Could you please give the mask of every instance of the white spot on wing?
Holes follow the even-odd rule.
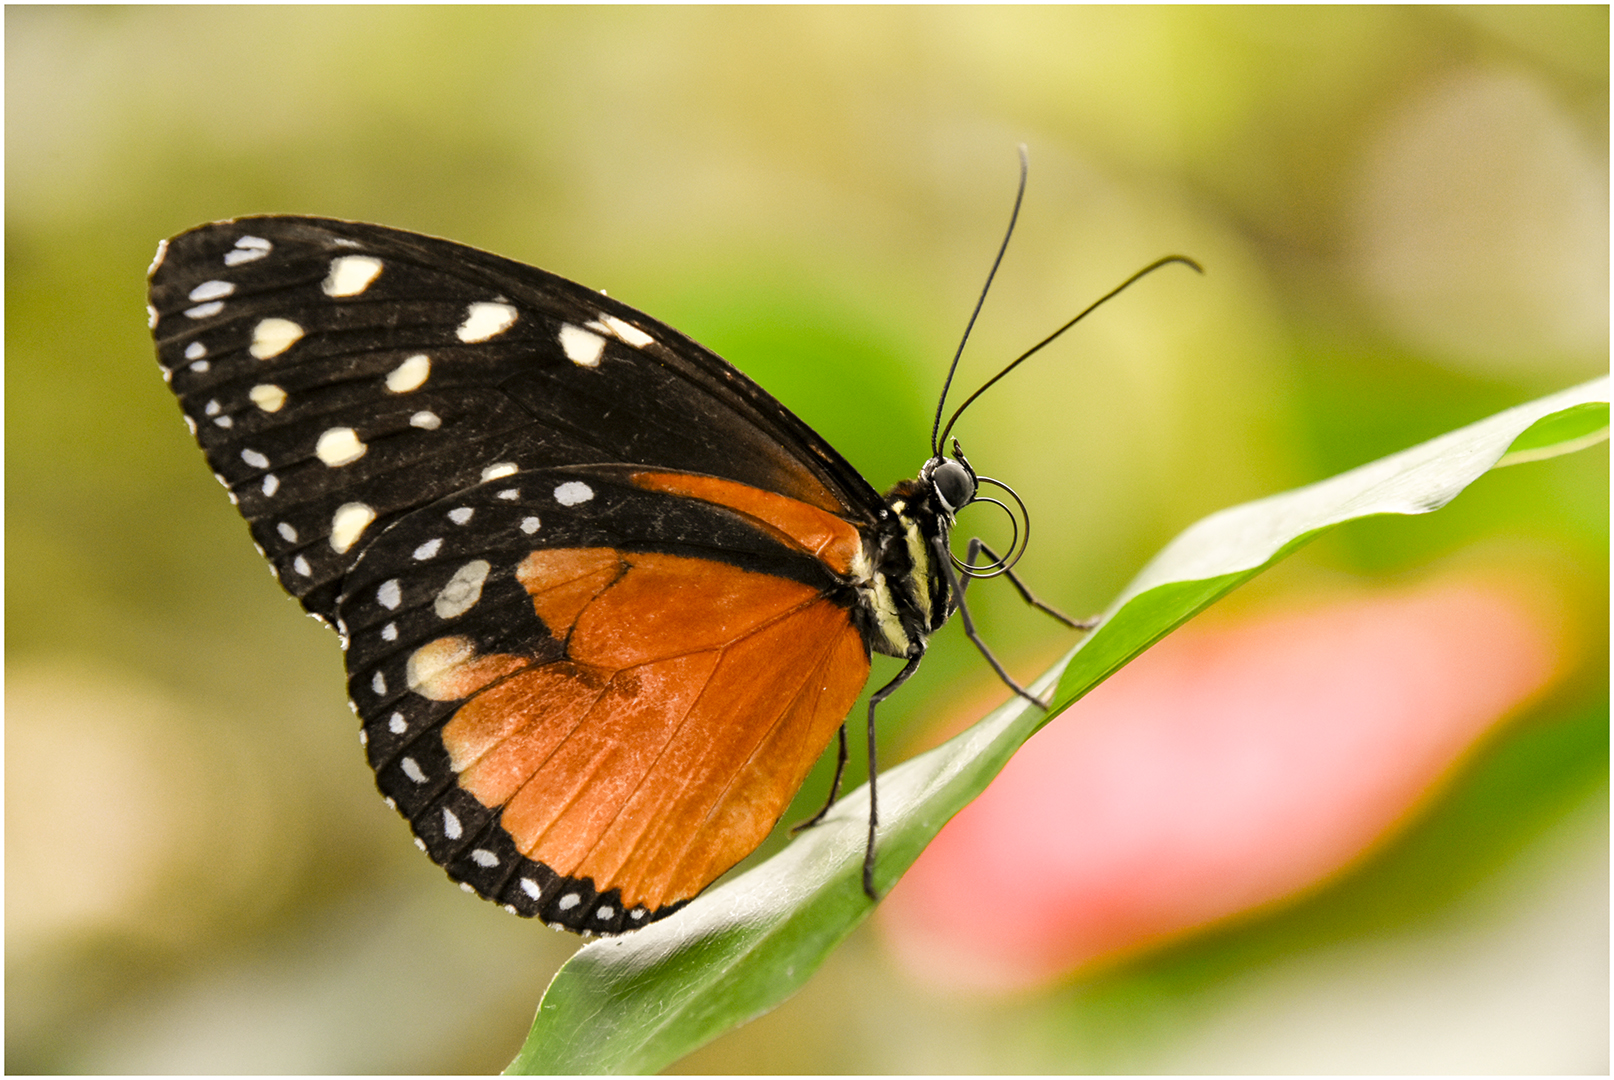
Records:
[[[311,569],[309,564],[304,556],[298,555],[293,562],[293,568],[296,573],[305,577],[311,576]]]
[[[591,500],[595,493],[587,484],[580,481],[569,481],[556,487],[554,497],[558,503],[564,506],[574,506]]]
[[[146,307],[148,325],[148,329],[156,330],[159,319],[158,313],[154,307],[148,303]]]
[[[417,389],[426,382],[430,369],[430,358],[424,354],[417,354],[408,358],[396,369],[387,376],[385,383],[387,389],[394,393],[405,393]]]
[[[253,387],[249,392],[249,397],[258,408],[265,412],[276,412],[284,405],[287,396],[283,389],[273,384],[260,384]]]
[[[405,757],[400,762],[400,768],[409,779],[417,784],[424,784],[428,778],[416,761],[410,757]]]
[[[329,467],[338,467],[348,465],[364,456],[368,448],[358,437],[353,428],[331,428],[320,435],[315,451],[320,460]]]
[[[398,712],[394,712],[389,720],[388,727],[390,732],[394,734],[401,734],[406,731],[408,726],[402,714]]]
[[[597,334],[583,328],[569,324],[562,324],[557,338],[570,361],[579,366],[593,368],[599,365],[605,343],[603,338]]]
[[[376,512],[369,506],[360,502],[352,502],[340,506],[333,516],[330,537],[330,544],[337,553],[344,553],[349,550],[367,528],[376,518]]]
[[[481,472],[481,481],[485,482],[511,475],[519,471],[517,466],[512,463],[504,462],[488,466]]]
[[[540,898],[541,892],[541,888],[534,879],[524,877],[519,880],[519,885],[522,891],[527,894],[530,898],[536,900]]]
[[[599,920],[603,921],[608,920],[614,916],[615,912],[614,908],[609,905],[602,905],[597,909],[595,917]]]
[[[453,676],[476,656],[476,650],[468,640],[462,637],[445,637],[423,646],[412,653],[406,662],[406,681],[409,689],[425,697],[439,701],[451,700],[463,696],[463,688]]]
[[[614,316],[608,315],[602,315],[602,322],[614,335],[627,344],[636,348],[642,348],[654,341],[653,337],[636,327]]]
[[[188,296],[191,301],[196,302],[219,300],[232,295],[235,290],[235,285],[230,282],[219,280],[210,280],[199,285],[192,289]]]
[[[577,893],[568,893],[560,898],[557,905],[560,910],[565,911],[577,906],[581,901],[581,896]]]
[[[463,831],[460,822],[456,815],[449,808],[443,808],[444,832],[448,839],[459,839]]]
[[[189,365],[189,370],[198,373],[206,373],[210,368],[210,363],[206,360],[196,360]]]
[[[479,302],[469,305],[464,320],[455,332],[458,339],[466,343],[476,343],[486,341],[504,332],[516,322],[517,312],[513,306],[505,303]]]
[[[381,606],[390,610],[395,610],[401,602],[401,590],[399,580],[391,579],[379,586],[376,596],[377,601]]]
[[[192,342],[185,350],[184,355],[187,360],[197,360],[207,355],[207,348],[202,342]]]
[[[473,560],[460,567],[435,598],[434,611],[442,619],[456,618],[472,608],[479,601],[485,581],[491,569],[490,563],[485,560]]]
[[[373,676],[371,685],[373,692],[377,695],[384,695],[387,691],[386,681],[382,672],[378,671]]]
[[[441,426],[441,419],[435,414],[429,411],[420,411],[411,416],[410,421],[411,426],[427,430],[434,430]]]
[[[162,264],[165,258],[168,245],[168,241],[165,239],[159,242],[152,261],[148,267],[148,278],[156,272]]]
[[[522,520],[519,527],[524,534],[531,535],[535,533],[540,527],[540,521],[538,517],[534,516],[528,516]]]
[[[304,334],[304,330],[297,324],[289,320],[280,318],[267,318],[259,322],[254,328],[249,352],[257,359],[265,360],[281,354],[297,342]]]
[[[354,296],[363,293],[382,271],[381,260],[367,256],[342,256],[333,260],[327,277],[322,284],[322,289],[326,295],[334,298]]]
[[[248,448],[241,451],[241,457],[244,462],[255,468],[267,468],[269,465],[269,459],[262,453],[252,449]]]
[[[279,484],[278,478],[273,474],[268,474],[263,478],[262,487],[263,494],[267,497],[271,497],[275,495],[278,490]]]
[[[470,858],[481,867],[490,868],[499,865],[500,860],[494,853],[485,849],[475,849],[470,854]]]
[[[398,636],[398,630],[395,622],[389,622],[382,630],[380,635],[383,640],[389,642],[397,640]]]
[[[228,415],[216,417],[213,422],[218,427],[226,429],[233,427],[233,419]]]
[[[449,512],[448,517],[454,524],[463,526],[471,520],[474,514],[474,509],[470,507],[459,507]]]
[[[520,489],[512,488],[499,491],[495,496],[501,500],[514,501],[520,498]]]
[[[280,536],[288,542],[296,542],[298,538],[298,533],[294,526],[286,522],[282,522],[277,525],[277,531]]]
[[[183,313],[191,319],[200,319],[210,317],[222,311],[223,307],[222,301],[215,300],[188,308]]]
[[[223,262],[228,266],[234,266],[264,258],[272,249],[272,244],[265,239],[249,235],[239,238],[235,243],[235,249],[226,253]]]
[[[418,561],[423,561],[433,558],[438,552],[442,543],[441,538],[434,538],[420,544],[413,552],[413,558]]]

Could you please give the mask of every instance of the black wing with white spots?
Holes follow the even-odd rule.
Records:
[[[226,486],[282,584],[311,612],[333,622],[343,578],[369,542],[405,514],[518,471],[581,464],[639,464],[724,477],[797,498],[863,525],[881,514],[881,499],[843,458],[744,374],[678,332],[613,299],[535,268],[454,243],[375,225],[302,217],[259,217],[208,224],[164,242],[150,271],[151,320],[161,366],[218,479]]]

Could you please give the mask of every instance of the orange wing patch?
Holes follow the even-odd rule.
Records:
[[[503,656],[466,657],[451,638],[424,647],[425,662],[452,658],[463,677],[441,675],[423,685],[467,685],[482,674],[497,672],[441,731],[461,787],[488,807],[503,807],[502,824],[523,853],[567,877],[591,879],[600,892],[620,886],[624,904],[653,910],[694,895],[756,847],[772,828],[841,723],[869,674],[867,650],[846,609],[807,585],[723,564],[662,554],[624,554],[607,548],[538,551],[523,561],[518,577],[532,596],[536,612],[567,647],[568,659],[541,664]]]
[[[588,714],[605,691],[609,680],[605,674],[569,663],[559,662],[532,667],[479,695],[458,710],[442,735],[460,784],[487,806],[503,805],[533,774],[533,763],[545,760]]]
[[[640,787],[575,873],[608,880],[650,905],[691,897],[750,852],[767,836],[846,715],[866,679],[869,667],[862,640],[841,608],[827,601],[820,601],[728,648],[696,705]]]
[[[639,472],[632,475],[633,484],[642,488],[693,498],[725,507],[743,515],[772,535],[817,557],[838,574],[849,575],[855,562],[862,553],[862,541],[855,527],[843,519],[818,507],[789,497],[736,482],[703,475],[661,472]]]
[[[516,577],[533,598],[535,611],[556,639],[564,641],[582,609],[625,572],[626,568],[618,552],[609,548],[534,550],[517,566]]]

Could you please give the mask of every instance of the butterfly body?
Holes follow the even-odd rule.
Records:
[[[685,336],[616,300],[529,266],[449,242],[369,224],[268,216],[208,224],[166,241],[151,269],[150,300],[159,361],[201,446],[284,588],[342,636],[351,698],[380,791],[410,821],[419,845],[468,890],[554,925],[595,934],[627,931],[673,912],[755,847],[773,827],[862,690],[874,651],[907,659],[906,676],[959,602],[946,548],[954,515],[976,492],[968,464],[938,455],[883,497],[813,431],[746,376]]]

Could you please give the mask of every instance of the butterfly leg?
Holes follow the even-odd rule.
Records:
[[[811,817],[792,826],[790,830],[792,835],[818,824],[834,805],[837,800],[840,786],[848,759],[848,750],[846,728],[844,722],[838,732],[838,754],[836,767],[828,799],[822,808]]]
[[[1020,696],[1043,709],[1048,705],[1016,682],[996,658],[977,632],[964,599],[964,589],[945,547],[939,539],[932,539],[933,552],[948,578],[958,603],[958,611],[967,636],[993,668],[1003,682]]]
[[[1035,596],[1011,568],[1005,575],[1027,603],[1039,609],[1074,629],[1085,631],[1097,627],[1101,616],[1093,616],[1083,620],[1075,620]],[[970,539],[965,563],[973,565],[978,554],[983,552],[995,562],[1000,560],[998,554],[978,537]],[[959,588],[959,595],[962,595],[969,582],[966,577]]]
[[[876,780],[877,774],[875,713],[877,706],[910,678],[917,669],[922,658],[922,652],[910,658],[896,677],[872,694],[869,702],[867,730],[870,800],[867,843],[863,871],[863,890],[871,900],[878,901],[880,897],[875,888],[873,877],[875,865],[876,841],[876,827],[878,823]]]

